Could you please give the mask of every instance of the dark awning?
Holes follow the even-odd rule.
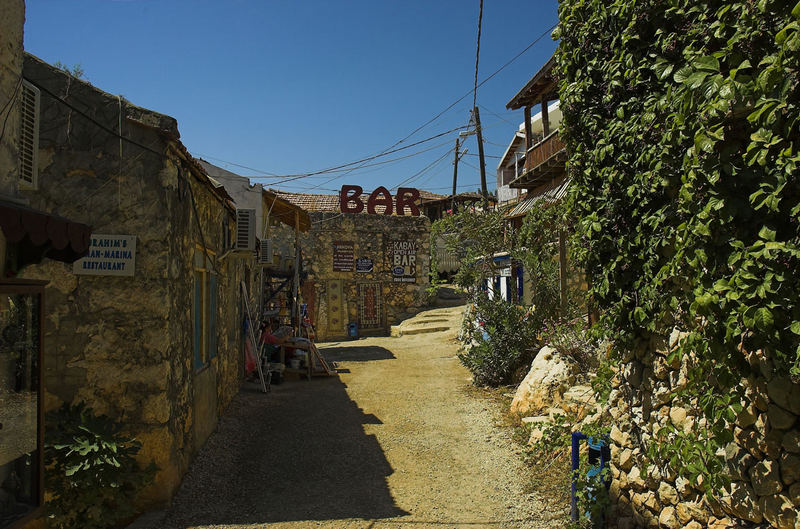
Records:
[[[35,210],[18,204],[0,201],[0,225],[8,242],[19,245],[20,255],[27,256],[25,261],[32,262],[36,259],[29,259],[35,255],[59,261],[70,263],[86,255],[90,242],[91,230],[89,226]]]

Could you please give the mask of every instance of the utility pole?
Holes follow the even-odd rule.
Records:
[[[481,125],[478,106],[473,107],[473,116],[475,123],[479,154],[481,181],[481,190],[483,198],[483,204],[484,210],[488,210],[488,195],[486,179],[485,161]]]
[[[453,185],[451,201],[451,209],[453,214],[457,213],[456,212],[456,203],[457,181],[457,176],[459,156],[459,139],[457,136],[455,146],[454,162]]]

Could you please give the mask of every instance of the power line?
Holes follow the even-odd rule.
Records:
[[[500,156],[486,155],[484,156],[487,158],[493,158],[498,159],[502,158]],[[464,153],[468,156],[479,156],[478,154],[468,153]],[[484,141],[486,142],[485,139]]]
[[[275,177],[279,177],[279,175],[265,171],[243,165],[218,158],[204,154],[198,153],[193,153],[194,156],[205,159],[213,160],[227,164],[233,166],[263,174],[267,176]]]
[[[276,175],[267,171],[246,167],[249,170],[276,177],[282,177],[286,179],[272,183],[277,184],[328,172],[337,169],[342,169],[368,161],[380,156],[391,153],[394,148],[407,140],[421,130],[438,119],[466,98],[471,93],[476,92],[477,88],[482,86],[514,62],[553,30],[557,25],[557,23],[547,29],[536,38],[523,49],[487,77],[477,84],[474,88],[457,99],[441,111],[418,127],[410,133],[376,155],[328,169],[295,175]],[[461,127],[453,130],[459,130],[466,127]]]
[[[396,189],[406,184],[411,182],[423,174],[430,169],[435,165],[443,160],[450,152],[449,148],[444,154],[410,177],[404,180],[400,183],[393,187],[392,189]]]
[[[374,155],[362,159],[316,171],[306,173],[283,175],[279,176],[284,179],[277,182],[272,182],[275,184],[316,175],[334,172],[356,165],[366,162],[413,147],[462,129],[465,127],[460,126],[449,130],[410,144]],[[256,178],[266,178],[264,177],[253,177]]]
[[[480,104],[478,104],[479,107],[484,109],[485,110],[489,113],[507,123],[514,126],[518,126],[518,125],[504,118],[498,114],[494,112],[485,106]]]

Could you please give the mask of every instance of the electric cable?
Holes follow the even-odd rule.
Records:
[[[455,100],[441,111],[408,134],[383,151],[378,154],[382,154],[390,150],[403,143],[413,136],[418,132],[437,120],[446,113],[471,94],[478,88],[482,86],[512,64],[554,29],[558,26],[558,22],[548,28],[538,36],[523,49],[502,65],[491,74],[485,78],[474,88]],[[279,177],[267,171],[251,168],[248,169],[264,174]],[[357,165],[361,161],[356,161],[339,167],[347,167],[351,165]],[[315,171],[310,175],[320,174],[320,171]],[[280,175],[282,177],[295,175]],[[483,125],[482,129],[485,130],[487,127]]]

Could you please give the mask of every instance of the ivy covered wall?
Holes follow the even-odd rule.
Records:
[[[612,360],[618,365],[610,396],[615,407],[615,494],[627,509],[620,525],[796,527],[799,502],[798,413],[793,403],[800,397],[800,199],[800,3],[774,0],[561,0],[558,61],[563,119],[561,131],[569,152],[568,170],[573,180],[571,201],[584,251],[594,299],[613,342]]]

